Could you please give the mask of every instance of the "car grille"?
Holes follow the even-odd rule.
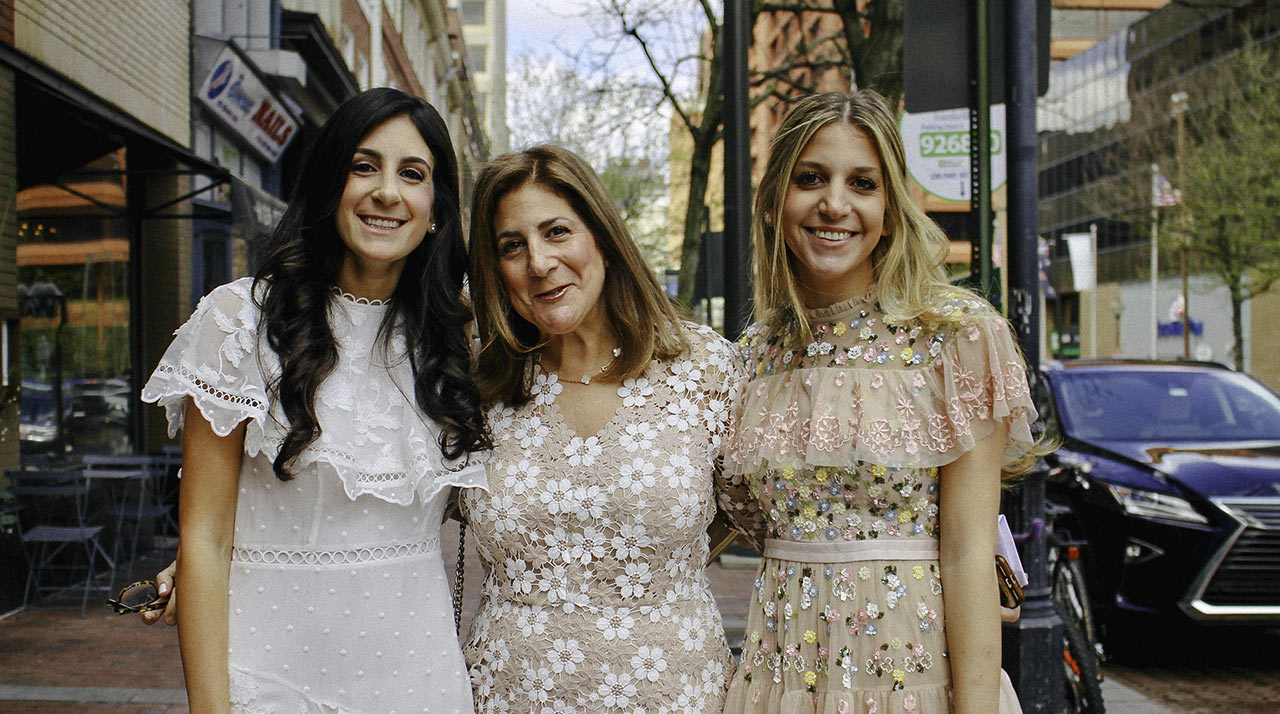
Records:
[[[1205,589],[1201,599],[1208,604],[1216,606],[1247,606],[1280,605],[1280,499],[1225,499],[1217,502],[1245,526],[1225,556]]]

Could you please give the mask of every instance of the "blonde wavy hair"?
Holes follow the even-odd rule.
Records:
[[[961,318],[960,314],[940,312],[941,305],[958,295],[975,296],[972,292],[948,282],[944,264],[949,240],[940,227],[918,206],[908,193],[905,154],[902,137],[882,96],[866,89],[851,94],[837,92],[812,95],[798,102],[784,120],[771,143],[768,161],[756,196],[752,225],[756,312],[767,336],[798,345],[813,339],[809,320],[794,277],[791,253],[780,230],[783,210],[795,165],[811,138],[824,127],[841,121],[863,131],[880,158],[886,198],[885,234],[871,254],[880,305],[890,323],[919,325],[929,330],[945,328]],[[1033,466],[1038,457],[1053,451],[1057,443],[1041,439],[1026,453],[1002,465],[1001,475],[1006,485]]]
[[[770,334],[806,342],[811,336],[808,318],[794,276],[791,253],[779,228],[795,165],[811,138],[821,129],[835,122],[844,122],[865,133],[880,158],[886,200],[885,233],[871,255],[880,305],[888,317],[895,322],[937,326],[949,321],[936,310],[941,296],[964,290],[948,283],[944,265],[949,240],[939,226],[915,203],[908,192],[905,155],[901,135],[884,99],[876,92],[864,89],[852,94],[836,92],[813,95],[800,100],[782,122],[770,145],[769,156],[755,200],[752,225],[755,283],[754,294],[758,318]]]

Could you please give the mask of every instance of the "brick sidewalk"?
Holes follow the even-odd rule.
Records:
[[[66,607],[31,609],[0,619],[0,710],[9,714],[61,714],[109,712],[121,714],[176,714],[187,711],[176,632],[175,628],[142,626],[134,617],[118,617],[105,607],[93,609],[82,619],[77,603]]]
[[[187,712],[176,629],[163,626],[146,627],[134,616],[115,617],[105,606],[91,607],[87,616],[80,618],[78,599],[63,606],[32,609],[0,618],[0,711],[9,714],[178,714]],[[1271,652],[1264,667],[1245,668],[1239,664],[1260,655],[1220,641],[1218,653],[1181,651],[1186,664],[1108,665],[1104,693],[1112,714],[1209,714],[1246,709],[1252,714],[1280,712],[1280,666],[1280,656]],[[732,646],[740,642],[755,572],[752,566],[728,568],[716,563],[708,571]],[[470,537],[465,591],[463,633],[477,607],[482,571]],[[443,535],[446,565],[456,562],[456,526],[449,525]],[[135,570],[142,578],[168,561],[168,556],[160,552]],[[1275,637],[1260,642],[1275,645]],[[1190,648],[1205,649],[1203,642]]]

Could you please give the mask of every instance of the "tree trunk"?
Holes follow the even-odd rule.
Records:
[[[864,9],[870,32],[865,32],[862,22],[863,14],[857,10],[857,0],[833,0],[833,6],[839,13],[843,21],[843,30],[853,69],[855,85],[861,89],[872,88],[885,97],[891,111],[896,111],[902,92],[903,0],[871,0]]]
[[[686,314],[692,314],[695,287],[700,264],[700,251],[703,240],[704,216],[708,214],[705,203],[711,165],[712,142],[700,133],[695,135],[690,167],[688,206],[685,216],[677,299],[677,305]]]
[[[1242,316],[1242,305],[1244,298],[1242,294],[1242,287],[1238,284],[1233,284],[1229,287],[1232,310],[1232,323],[1234,342],[1233,352],[1235,368],[1239,371],[1244,371],[1244,356],[1243,352],[1244,346]]]
[[[711,157],[722,119],[722,40],[719,28],[713,28],[712,54],[709,64],[709,73],[705,99],[698,126],[690,132],[693,144],[690,163],[688,203],[685,219],[677,295],[677,307],[686,314],[691,314],[702,242],[703,218],[707,210],[705,204],[711,166]]]

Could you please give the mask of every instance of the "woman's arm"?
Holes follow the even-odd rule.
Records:
[[[990,714],[998,709],[1001,648],[1000,613],[994,569],[996,526],[1000,497],[1000,467],[1008,431],[1006,423],[998,422],[992,432],[959,458],[940,468],[940,563],[943,587],[943,605],[953,685],[953,713],[958,714]]]
[[[229,713],[228,636],[228,597],[230,562],[245,430],[243,421],[226,437],[219,437],[192,401],[188,400],[185,410],[182,477],[179,498],[179,517],[182,535],[178,551],[176,587],[183,592],[183,604],[178,614],[179,640],[190,708],[192,714]]]

